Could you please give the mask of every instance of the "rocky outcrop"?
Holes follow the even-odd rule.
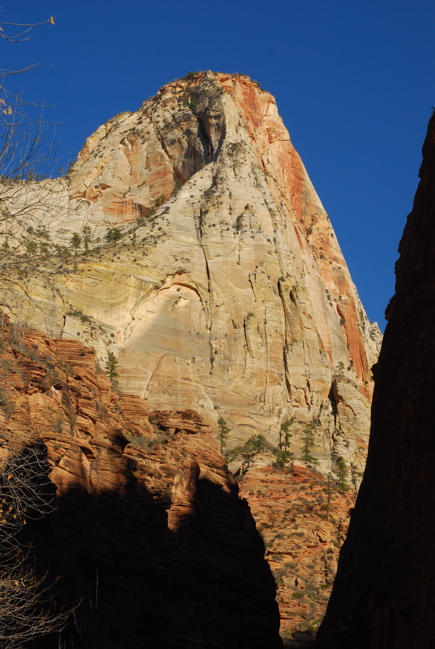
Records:
[[[96,367],[94,351],[73,340],[54,340],[35,330],[27,330],[3,319],[0,366],[2,384],[0,433],[2,460],[6,460],[11,449],[42,441],[47,448],[51,479],[57,488],[58,511],[41,523],[28,525],[27,540],[35,547],[40,570],[62,579],[56,586],[58,600],[67,608],[83,600],[74,617],[83,637],[79,638],[76,623],[70,624],[62,636],[66,646],[82,647],[99,635],[104,647],[131,641],[133,648],[146,637],[151,646],[177,646],[174,635],[208,646],[207,633],[197,639],[190,626],[197,623],[196,615],[211,617],[202,599],[211,588],[220,593],[231,588],[219,605],[220,624],[227,629],[231,618],[231,635],[240,636],[240,625],[247,624],[251,615],[258,618],[252,626],[256,640],[247,629],[246,642],[275,643],[278,621],[272,577],[262,559],[264,555],[276,581],[281,633],[287,647],[304,647],[322,617],[334,575],[339,547],[345,536],[353,493],[303,466],[271,466],[278,458],[264,453],[245,461],[244,470],[238,479],[241,502],[237,497],[237,486],[201,417],[195,412],[150,411],[140,396],[121,394]],[[174,581],[185,591],[194,590],[184,603],[180,603]],[[141,618],[147,630],[131,631]],[[153,599],[152,620],[143,613]],[[180,611],[189,609],[185,627]],[[44,637],[41,647],[50,649],[50,640]],[[214,607],[212,594],[206,598]],[[107,627],[108,615],[114,626]]]
[[[350,514],[354,501],[352,494],[318,473],[296,464],[289,468],[270,467],[259,455],[239,482],[241,496],[247,500],[257,525],[266,545],[266,557],[277,584],[277,598],[281,619],[280,631],[285,647],[294,649],[311,646],[320,621],[324,614],[337,566],[338,550],[345,538]]]
[[[195,409],[216,432],[218,417],[224,418],[230,429],[230,447],[260,433],[276,445],[282,423],[290,422],[293,454],[301,459],[303,443],[300,432],[307,422],[318,423],[312,453],[323,473],[336,472],[338,459],[345,460],[349,475],[357,485],[365,462],[372,381],[370,369],[376,359],[380,333],[366,318],[328,218],[282,123],[273,97],[246,76],[208,73],[195,74],[166,85],[136,112],[117,115],[88,138],[67,181],[59,180],[57,213],[61,226],[52,229],[50,241],[44,239],[45,251],[30,268],[8,266],[9,294],[5,302],[15,317],[39,327],[59,338],[77,338],[94,348],[102,364],[111,352],[117,357],[120,387],[146,399],[152,409]],[[39,184],[27,182],[26,191],[37,195]]]
[[[45,443],[52,482],[57,488],[57,510],[40,521],[28,521],[23,541],[31,547],[39,570],[53,578],[57,605],[76,608],[61,636],[47,637],[31,646],[99,649],[147,647],[156,649],[184,647],[223,648],[281,647],[274,581],[264,557],[264,546],[245,501],[239,499],[237,486],[206,424],[196,412],[154,411],[151,415],[145,402],[138,396],[121,394],[97,366],[94,351],[71,339],[54,340],[35,330],[24,329],[2,317],[0,364],[1,381],[0,434],[1,461],[6,462],[11,450],[18,452],[27,445]]]
[[[433,610],[435,591],[435,522],[433,505],[435,449],[433,431],[433,414],[435,375],[435,345],[433,336],[435,317],[435,117],[431,118],[423,150],[423,162],[420,172],[421,179],[400,246],[400,257],[396,267],[396,293],[387,310],[389,320],[376,373],[371,439],[366,471],[351,522],[348,537],[341,554],[337,577],[325,620],[318,634],[319,645],[328,649],[348,648],[361,649],[427,649],[435,646],[435,624]]]

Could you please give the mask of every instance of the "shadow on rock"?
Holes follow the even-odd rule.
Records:
[[[274,581],[263,555],[264,547],[246,502],[239,499],[236,492],[227,492],[207,479],[198,479],[192,513],[176,533],[168,529],[167,514],[168,503],[136,482],[132,467],[127,464],[128,485],[121,490],[103,494],[90,494],[81,487],[71,487],[58,501],[58,511],[28,527],[27,536],[34,542],[38,568],[59,579],[55,586],[57,603],[67,609],[80,602],[63,632],[32,643],[33,649],[140,649],[212,648],[217,649],[271,649],[283,647],[278,632],[279,622]]]
[[[316,644],[315,635],[314,631],[310,630],[306,630],[300,631],[296,630],[289,636],[284,638],[283,645],[284,649],[315,649],[317,645]]]

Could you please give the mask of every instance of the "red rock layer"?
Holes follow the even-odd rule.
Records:
[[[253,465],[245,474],[240,482],[241,496],[246,498],[266,546],[266,558],[276,580],[278,590],[277,594],[281,623],[281,635],[287,648],[305,647],[312,640],[325,611],[336,570],[339,549],[346,534],[350,512],[354,499],[352,494],[340,490],[335,483],[321,475],[296,464],[292,469],[283,469]]]
[[[94,352],[71,340],[53,340],[35,330],[25,330],[2,321],[0,367],[2,384],[0,418],[0,443],[3,460],[12,448],[17,450],[34,441],[46,443],[51,479],[58,489],[58,511],[42,520],[26,526],[26,540],[34,545],[37,567],[60,579],[55,586],[58,603],[78,606],[61,638],[45,638],[34,647],[91,648],[95,649],[204,647],[214,649],[280,647],[274,580],[264,559],[264,546],[246,503],[238,498],[237,487],[207,426],[196,412],[149,412],[145,402],[135,396],[118,394],[104,373],[96,368]]]
[[[349,355],[359,381],[362,393],[368,397],[372,397],[371,366],[368,358],[358,310],[361,306],[354,293],[353,285],[344,259],[335,239],[329,220],[317,203],[314,190],[301,159],[290,140],[285,126],[271,108],[275,103],[272,96],[258,91],[257,84],[247,77],[237,77],[221,74],[216,77],[231,95],[247,127],[263,169],[267,175],[269,189],[274,197],[276,205],[284,205],[289,214],[293,214],[293,222],[298,239],[302,248],[306,247],[316,258],[320,274],[325,285],[336,304],[337,312],[343,324]],[[328,355],[330,350],[326,348]]]
[[[372,427],[367,466],[346,542],[343,547],[337,577],[325,620],[318,634],[318,644],[326,649],[427,649],[435,647],[435,618],[434,614],[435,582],[435,518],[433,500],[435,489],[435,442],[433,433],[435,376],[435,118],[432,116],[423,149],[423,162],[420,173],[421,180],[400,246],[400,257],[396,269],[396,293],[388,310],[389,320],[375,377],[376,381],[372,415]]]

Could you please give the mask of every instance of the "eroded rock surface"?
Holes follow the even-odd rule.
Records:
[[[277,636],[278,620],[273,581],[262,558],[264,554],[276,581],[281,633],[286,647],[303,647],[313,635],[324,612],[354,496],[351,490],[345,492],[332,480],[302,466],[272,467],[276,457],[259,454],[248,461],[239,480],[239,494],[249,505],[237,499],[237,484],[228,470],[207,425],[196,412],[149,411],[147,404],[137,395],[120,394],[96,366],[95,352],[75,340],[54,340],[35,330],[24,329],[2,318],[0,363],[1,383],[0,433],[2,461],[11,449],[42,440],[47,448],[52,480],[58,491],[58,512],[40,524],[28,526],[28,540],[36,550],[39,568],[61,578],[56,599],[68,607],[83,598],[83,602],[62,637],[66,647],[110,646],[142,646],[145,637],[149,647],[177,646],[178,642],[195,642],[209,648],[211,639],[231,648],[230,640],[210,632],[216,621],[242,645],[280,646]],[[197,633],[197,616],[208,618],[210,624]],[[208,606],[214,607],[220,592],[223,600],[211,616]],[[41,640],[42,649],[51,649],[50,638]],[[248,622],[253,631],[242,631]]]
[[[247,500],[257,525],[266,545],[266,557],[277,584],[277,598],[281,619],[280,631],[285,646],[293,649],[313,644],[315,633],[324,614],[337,567],[338,552],[346,535],[349,518],[354,502],[354,495],[318,473],[298,465],[286,468],[269,467],[259,455],[257,459],[240,480],[240,495]]]
[[[69,249],[72,257],[41,259],[39,268],[10,270],[10,296],[7,301],[16,317],[38,326],[58,337],[77,338],[94,348],[103,365],[109,352],[117,356],[120,385],[126,391],[145,398],[152,409],[195,409],[216,432],[218,417],[224,418],[230,429],[230,447],[260,433],[276,444],[281,424],[291,420],[293,439],[292,452],[300,459],[302,443],[299,431],[305,422],[319,422],[313,453],[322,472],[336,471],[338,458],[344,458],[350,475],[357,484],[365,462],[372,386],[371,367],[376,359],[381,334],[365,315],[328,218],[285,129],[272,96],[247,77],[206,72],[167,84],[136,112],[117,115],[88,138],[74,166],[67,189],[61,179],[58,214],[63,227],[50,233],[61,256],[74,231],[82,236],[81,243]],[[26,188],[37,193],[37,183]]]
[[[338,572],[327,614],[318,636],[319,645],[327,649],[427,649],[435,646],[435,620],[433,610],[435,591],[435,522],[433,500],[435,489],[435,447],[433,429],[435,363],[435,120],[432,116],[423,149],[423,162],[420,172],[421,179],[400,246],[400,258],[396,267],[396,293],[386,313],[389,319],[376,372],[371,438],[367,466],[346,540],[341,554]]]
[[[47,637],[34,647],[113,649],[198,647],[208,649],[281,647],[274,581],[264,557],[264,547],[246,502],[238,498],[237,486],[207,425],[196,412],[153,411],[150,415],[147,404],[138,396],[118,394],[104,373],[96,367],[95,351],[74,340],[54,340],[35,330],[26,330],[2,318],[0,365],[1,384],[0,431],[1,461],[6,460],[11,449],[18,451],[26,445],[42,442],[46,445],[51,472],[49,477],[57,488],[57,511],[38,522],[27,521],[26,537],[39,569],[55,581],[56,604],[77,607],[61,637]]]

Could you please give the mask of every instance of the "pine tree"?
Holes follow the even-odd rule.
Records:
[[[223,452],[227,444],[227,440],[229,436],[230,431],[226,421],[223,417],[219,417],[217,422],[219,427],[219,432],[217,437],[220,442],[221,452]]]
[[[116,383],[116,379],[118,376],[117,368],[118,364],[118,360],[113,352],[109,352],[108,357],[105,368],[110,380]]]

